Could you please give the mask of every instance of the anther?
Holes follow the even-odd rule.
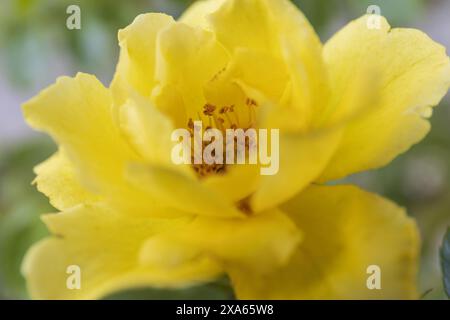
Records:
[[[203,113],[208,116],[212,116],[213,115],[216,108],[214,105],[209,104],[205,104]]]

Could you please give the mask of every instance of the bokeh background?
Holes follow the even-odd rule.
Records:
[[[0,0],[0,299],[27,299],[24,280],[20,274],[20,264],[26,249],[33,243],[46,235],[47,231],[39,219],[39,214],[54,211],[45,197],[39,194],[31,184],[34,176],[31,169],[53,153],[56,147],[49,138],[35,133],[24,124],[20,108],[22,103],[53,82],[60,75],[73,75],[78,71],[95,74],[106,85],[110,83],[118,57],[117,30],[129,24],[138,14],[151,11],[164,12],[177,17],[193,0],[126,0],[120,1],[94,0]],[[450,223],[450,100],[448,96],[435,111],[432,121],[432,131],[425,140],[381,170],[356,175],[346,179],[392,199],[408,209],[409,214],[417,219],[422,235],[422,249],[420,267],[419,286],[424,299],[445,299],[439,260],[439,250],[445,231]],[[435,40],[450,48],[450,0],[386,0],[382,1],[348,0],[294,0],[296,4],[301,8],[324,41],[349,21],[365,13],[369,5],[376,4],[394,27],[410,27],[422,29]],[[119,293],[108,298],[162,299],[175,298],[233,298],[226,278],[216,282],[187,290],[175,291],[145,289]],[[73,3],[81,7],[81,30],[67,30],[66,25],[66,8]]]

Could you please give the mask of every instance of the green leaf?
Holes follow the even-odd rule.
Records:
[[[441,263],[443,274],[443,279],[445,291],[448,297],[450,298],[450,228],[448,228],[448,229],[445,236],[444,237],[443,242],[440,253],[441,259]]]
[[[214,282],[182,289],[165,289],[147,288],[122,291],[108,296],[103,299],[107,300],[228,300],[235,299],[233,291],[229,282],[229,279],[225,277]]]

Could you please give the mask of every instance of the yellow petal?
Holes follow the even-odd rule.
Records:
[[[407,217],[403,209],[384,199],[351,186],[315,186],[308,189],[281,207],[304,233],[304,239],[288,264],[269,275],[262,277],[252,275],[236,268],[230,269],[230,274],[238,298],[245,299],[398,299],[417,298],[416,286],[417,264],[419,248],[418,230],[413,220]],[[381,290],[367,288],[367,281],[371,274],[366,273],[371,264],[381,268]]]
[[[63,213],[47,215],[43,218],[51,231],[55,236],[44,240],[33,246],[27,254],[23,263],[22,271],[27,280],[29,291],[33,299],[89,299],[98,298],[118,290],[145,286],[168,287],[181,287],[212,279],[218,275],[220,270],[215,264],[205,259],[180,265],[176,268],[164,269],[154,265],[140,263],[139,254],[142,243],[147,238],[169,227],[187,222],[183,220],[168,220],[132,219],[100,206],[79,206]],[[74,284],[72,274],[67,272],[69,266],[78,266],[80,271],[80,289],[69,288],[66,283]]]
[[[182,23],[177,23],[168,27],[161,32],[158,38],[158,49],[156,77],[162,87],[169,85],[173,86],[181,95],[186,111],[187,116],[194,119],[198,118],[198,114],[202,109],[206,102],[203,91],[204,85],[209,81],[221,70],[225,67],[228,61],[228,55],[225,50],[216,40],[213,33],[204,30],[199,28],[194,28]],[[178,110],[181,106],[172,106]]]
[[[444,47],[434,42],[421,31],[410,29],[391,29],[386,20],[381,18],[380,29],[368,29],[367,24],[368,16],[364,16],[348,25],[327,42],[324,48],[324,57],[328,67],[333,88],[333,99],[341,99],[347,90],[356,71],[371,68],[378,75],[379,97],[374,108],[370,108],[366,114],[349,125],[344,134],[341,144],[320,180],[336,179],[352,173],[383,166],[423,138],[429,130],[430,125],[427,119],[431,114],[431,107],[438,104],[450,86],[450,64]]]
[[[222,81],[226,81],[232,83],[237,81],[242,82],[256,90],[263,92],[265,96],[273,101],[279,101],[284,92],[289,79],[285,64],[281,59],[270,54],[265,51],[242,48],[237,48],[234,53],[226,70],[220,75],[223,77]],[[215,83],[209,83],[213,88]],[[207,86],[206,91],[209,91]]]
[[[191,177],[170,168],[165,168],[160,166],[141,164],[136,163],[129,166],[127,171],[128,179],[134,183],[136,187],[143,191],[148,193],[152,198],[158,199],[159,204],[168,207],[173,208],[191,214],[195,214],[219,217],[240,217],[244,215],[230,202],[215,191],[206,187],[199,182],[196,176]]]
[[[320,42],[313,30],[311,26],[303,15],[293,4],[286,0],[270,1],[272,0],[230,0],[222,4],[216,5],[214,13],[211,9],[202,11],[198,10],[197,16],[204,14],[210,14],[209,19],[213,30],[217,35],[218,39],[222,43],[232,52],[239,47],[261,50],[279,55],[283,46],[283,40],[291,36],[303,41],[307,40],[312,41],[311,45],[316,47],[308,48],[311,52],[320,48]],[[208,6],[215,7],[212,3]]]
[[[237,165],[227,165],[225,174],[218,174],[205,177],[201,182],[205,187],[212,190],[217,193],[222,197],[233,203],[235,203],[249,196],[257,190],[260,178],[260,168],[258,165],[250,164],[242,164]]]
[[[172,121],[176,128],[185,128],[187,124],[186,120],[188,117],[186,112],[186,108],[181,94],[175,85],[171,84],[167,84],[163,85],[157,85],[152,92],[151,100],[156,107],[164,114],[168,116]]]
[[[191,5],[186,10],[181,16],[179,20],[181,22],[188,24],[192,26],[201,27],[206,29],[210,29],[210,25],[208,19],[209,15],[214,12],[218,10],[219,8],[226,0],[200,0],[196,1]]]
[[[194,176],[194,172],[190,165],[175,165],[171,159],[172,149],[178,142],[174,142],[170,139],[175,128],[170,118],[165,115],[154,106],[149,100],[142,97],[137,94],[132,94],[125,104],[121,106],[120,114],[120,125],[127,138],[134,150],[143,157],[144,161],[152,165],[165,167],[179,172],[188,176]]]
[[[276,206],[292,197],[299,192],[318,177],[327,164],[340,140],[341,134],[341,129],[336,127],[325,130],[312,132],[307,134],[280,134],[279,145],[279,171],[272,175],[265,175],[261,176],[257,190],[251,197],[250,203],[253,210],[259,212]]]
[[[300,232],[285,214],[279,210],[272,210],[259,215],[255,215],[244,218],[225,219],[209,217],[197,217],[192,222],[154,237],[148,240],[142,250],[141,256],[145,261],[171,266],[189,259],[194,260],[200,257],[211,257],[225,265],[237,265],[246,269],[249,274],[267,272],[278,266],[284,265],[300,241]]]
[[[115,127],[112,120],[111,107],[112,100],[108,91],[94,76],[78,73],[75,78],[63,77],[59,78],[55,84],[51,86],[29,101],[25,103],[23,107],[26,119],[30,125],[37,129],[48,132],[66,151],[70,159],[74,160],[85,180],[89,181],[92,187],[100,190],[106,188],[110,185],[119,185],[122,179],[120,175],[123,171],[123,165],[128,160],[137,158],[132,152]]]
[[[164,14],[154,13],[140,15],[127,27],[119,31],[118,37],[121,48],[119,62],[117,66],[115,75],[111,84],[115,105],[119,106],[124,103],[129,95],[129,89],[133,90],[145,97],[149,97],[155,84],[156,44],[157,37],[160,31],[175,21],[171,17]]]
[[[311,121],[320,114],[327,102],[328,96],[327,79],[321,54],[322,48],[320,41],[310,24],[300,11],[288,0],[230,0],[218,8],[210,17],[212,29],[216,34],[219,41],[232,53],[239,48],[244,48],[256,51],[261,51],[276,58],[281,59],[285,64],[284,68],[289,70],[289,82],[290,90],[286,91],[289,95],[274,111],[273,116],[283,117],[285,127],[291,130],[305,130],[309,126]],[[280,68],[276,68],[269,73],[270,77],[276,75]],[[273,81],[277,81],[277,77],[273,77]]]
[[[43,91],[36,97],[25,103],[23,107],[26,118],[30,125],[40,130],[48,132],[64,150],[76,169],[76,173],[80,177],[82,185],[93,193],[101,195],[131,213],[151,215],[158,202],[145,193],[134,187],[127,181],[124,173],[127,165],[131,161],[137,161],[141,159],[133,150],[125,139],[114,121],[112,111],[112,100],[109,92],[95,77],[80,73],[74,78],[62,77],[58,79],[56,83]]]
[[[62,210],[69,208],[82,203],[90,203],[97,202],[101,197],[92,193],[84,187],[82,185],[76,172],[76,170],[65,154],[63,150],[60,150],[47,160],[36,167],[35,172],[37,176],[34,181],[37,185],[37,189],[44,194],[50,199],[50,203],[57,209]]]

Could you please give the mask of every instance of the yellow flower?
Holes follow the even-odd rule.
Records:
[[[116,290],[138,286],[181,287],[212,280],[225,273],[229,276],[238,298],[417,298],[415,283],[419,239],[415,223],[395,204],[352,186],[331,186],[323,183],[358,172],[383,166],[423,138],[429,130],[427,118],[448,90],[450,83],[450,64],[444,48],[419,31],[411,29],[391,29],[384,17],[378,29],[368,28],[368,15],[351,22],[323,46],[305,17],[287,0],[210,0],[197,2],[177,21],[164,14],[139,15],[132,24],[119,32],[120,58],[111,86],[107,89],[93,76],[79,73],[73,78],[63,77],[24,105],[25,118],[34,128],[48,132],[59,145],[59,152],[36,168],[38,188],[61,213],[44,215],[43,219],[53,235],[33,246],[24,260],[23,269],[32,298],[98,298]],[[260,175],[258,165],[227,165],[218,169],[205,166],[175,165],[171,160],[171,132],[176,128],[187,128],[193,119],[206,122],[222,111],[223,120],[211,125],[280,129],[280,167],[277,175]],[[377,265],[381,270],[381,290],[369,290],[367,286],[367,267]],[[69,289],[66,284],[68,266],[80,266],[81,289]]]

